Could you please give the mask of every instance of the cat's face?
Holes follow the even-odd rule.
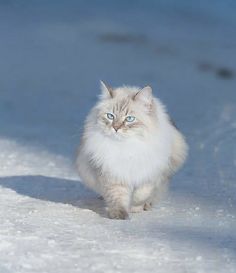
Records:
[[[102,92],[103,90],[101,101],[98,106],[98,116],[97,122],[101,130],[107,135],[117,138],[121,138],[135,136],[144,136],[147,132],[150,126],[153,121],[153,115],[152,111],[153,103],[153,99],[151,89],[150,87],[146,87],[141,90],[139,89],[126,87],[112,90],[107,87],[102,83]]]

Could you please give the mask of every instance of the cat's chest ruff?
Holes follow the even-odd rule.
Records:
[[[150,180],[153,176],[159,169],[162,170],[167,163],[168,159],[168,149],[163,154],[163,143],[153,142],[143,140],[133,139],[123,141],[119,141],[103,137],[97,135],[96,141],[90,141],[90,155],[92,155],[93,161],[104,171],[123,181],[130,181],[130,183],[136,183],[138,184],[145,180]]]

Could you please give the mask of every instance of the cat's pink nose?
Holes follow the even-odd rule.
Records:
[[[114,123],[113,127],[116,132],[120,129],[121,125],[115,125]]]

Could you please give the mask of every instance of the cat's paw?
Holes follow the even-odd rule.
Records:
[[[129,219],[129,215],[127,211],[123,208],[116,208],[114,209],[109,209],[108,214],[108,215],[110,219],[117,219],[124,220]]]
[[[152,203],[150,202],[148,202],[144,204],[143,210],[147,211],[152,209]]]
[[[132,206],[130,212],[133,213],[138,213],[143,211],[144,209],[144,205],[139,205],[141,206]]]

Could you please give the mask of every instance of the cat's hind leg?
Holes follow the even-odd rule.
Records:
[[[147,209],[148,205],[150,207],[151,202],[149,201],[152,197],[155,186],[151,184],[146,184],[144,185],[143,185],[134,190],[132,198],[132,203],[131,212],[140,212]]]
[[[132,206],[130,210],[131,213],[138,213],[143,211],[144,209],[144,205],[141,205],[137,206]]]
[[[152,209],[152,202],[149,201],[145,202],[145,203],[143,207],[143,210],[146,211],[148,211]]]

